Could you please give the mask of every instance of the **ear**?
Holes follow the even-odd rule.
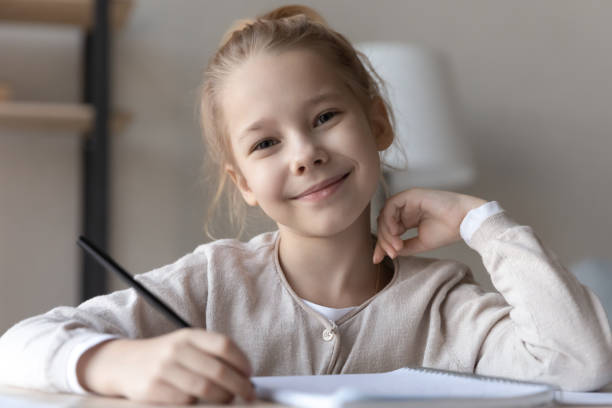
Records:
[[[386,106],[381,97],[377,96],[373,101],[370,111],[370,120],[372,132],[375,138],[377,150],[380,151],[386,150],[391,144],[393,142],[394,136],[393,130],[389,118]]]
[[[240,171],[235,169],[231,164],[227,164],[225,167],[226,172],[239,190],[243,198],[248,205],[253,206],[257,206],[258,204],[253,193],[249,187],[247,182],[245,178],[241,175]]]

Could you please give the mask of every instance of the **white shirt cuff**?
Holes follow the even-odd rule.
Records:
[[[504,211],[497,201],[491,201],[469,211],[464,218],[460,226],[460,234],[464,241],[469,244],[469,242],[473,235],[485,220],[491,216]]]
[[[119,336],[108,334],[92,334],[92,336],[87,338],[86,340],[74,347],[69,356],[67,364],[67,376],[68,384],[72,392],[78,394],[87,395],[93,394],[82,387],[78,380],[77,373],[77,364],[80,358],[86,351],[102,342],[110,339],[119,338]]]

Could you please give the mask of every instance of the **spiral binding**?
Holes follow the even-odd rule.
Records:
[[[404,367],[414,371],[446,376],[468,378],[477,380],[490,382],[511,384],[545,386],[556,390],[560,390],[560,388],[551,384],[516,380],[494,376],[486,376],[475,374],[451,371],[449,370],[437,369],[426,367]]]

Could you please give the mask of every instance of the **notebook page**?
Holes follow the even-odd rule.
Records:
[[[612,392],[579,392],[557,391],[555,393],[555,401],[560,404],[571,405],[612,405]]]
[[[444,372],[424,371],[406,368],[384,373],[306,376],[260,377],[253,378],[258,394],[263,397],[274,397],[274,392],[282,393],[285,402],[304,407],[299,396],[306,398],[326,396],[329,400],[341,396],[351,396],[351,400],[384,399],[455,399],[460,398],[483,399],[521,398],[539,395],[539,400],[552,401],[553,389],[547,385],[515,382],[503,382],[499,380],[464,375],[458,376]]]

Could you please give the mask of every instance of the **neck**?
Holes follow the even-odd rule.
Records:
[[[280,234],[279,253],[280,263],[287,280],[297,295],[304,299],[324,306],[340,308],[359,305],[372,296],[375,292],[377,280],[383,281],[379,273],[377,277],[378,266],[372,263],[374,240],[370,232],[370,206],[368,206],[361,215],[349,228],[334,235],[322,236],[307,236],[298,233],[282,225],[279,225]]]

